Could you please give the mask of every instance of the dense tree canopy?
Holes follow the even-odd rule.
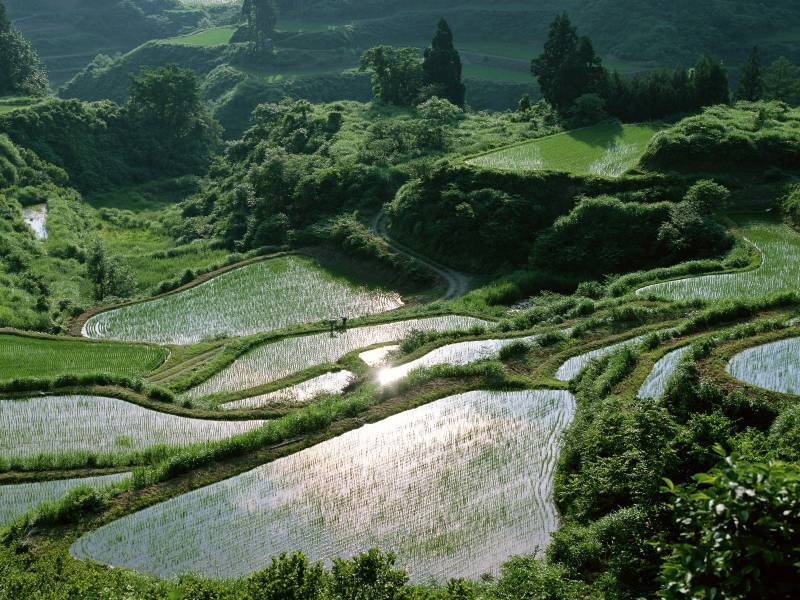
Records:
[[[4,4],[0,1],[0,96],[9,95],[26,95],[39,96],[46,93],[48,86],[47,76],[36,52],[28,41],[9,21]]]
[[[384,45],[370,49],[362,55],[360,63],[360,70],[372,72],[372,85],[375,98],[381,102],[403,106],[409,106],[418,98],[423,78],[422,66],[419,60],[417,48],[396,48]]]
[[[591,40],[586,37],[578,37],[576,29],[565,12],[556,18],[550,29],[543,54],[532,61],[531,71],[537,78],[544,98],[559,110],[565,111],[582,95],[602,91],[605,74],[600,58],[596,55]]]
[[[445,99],[458,106],[463,106],[465,99],[465,87],[461,80],[462,68],[460,57],[453,43],[453,34],[445,20],[441,19],[438,24],[437,29],[431,44],[425,51],[423,65],[423,96],[428,97],[438,96]]]
[[[762,99],[764,95],[764,85],[759,48],[754,47],[749,54],[748,59],[740,74],[736,95],[738,100],[753,101],[757,101]]]

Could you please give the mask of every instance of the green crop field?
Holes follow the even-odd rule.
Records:
[[[97,455],[125,455],[157,446],[185,446],[205,441],[222,439],[260,427],[264,421],[216,421],[186,418],[146,409],[118,399],[93,396],[53,396],[18,400],[0,400],[0,455],[5,459],[30,459],[42,456],[58,456],[63,454],[86,453]]]
[[[786,225],[773,220],[761,217],[750,219],[740,227],[741,234],[758,248],[762,256],[762,264],[758,269],[746,272],[712,275],[684,279],[652,285],[637,290],[637,294],[642,295],[663,297],[675,300],[716,300],[765,296],[775,292],[796,290],[800,284],[800,235]]]
[[[278,380],[311,367],[334,362],[350,352],[377,344],[400,340],[411,331],[444,331],[468,329],[473,325],[486,323],[470,317],[445,316],[425,319],[416,319],[377,325],[352,328],[335,334],[319,334],[287,338],[260,346],[239,358],[231,365],[188,393],[189,398],[197,398],[212,394],[250,389]]]
[[[637,397],[641,399],[658,400],[665,392],[670,379],[675,372],[684,356],[689,352],[690,347],[682,347],[667,354],[656,363],[647,378],[638,391]]]
[[[740,380],[757,387],[788,394],[800,395],[800,338],[791,338],[748,349],[733,357],[727,367],[728,373]]]
[[[176,37],[165,40],[165,42],[172,44],[195,46],[210,47],[224,45],[228,44],[232,36],[235,31],[235,27],[226,26],[224,27],[217,27],[196,32],[188,35]]]
[[[297,257],[286,257],[262,261],[228,272],[189,290],[148,302],[126,306],[98,315],[87,322],[84,333],[89,337],[178,344],[188,344],[216,336],[246,335],[304,323],[346,316],[350,318],[389,311],[403,305],[397,293],[355,286],[331,276],[308,259]]]
[[[468,163],[477,166],[520,171],[537,170],[564,171],[581,175],[594,175],[610,177],[618,177],[635,166],[643,154],[648,143],[661,128],[657,125],[642,124],[634,125],[609,122],[594,126],[558,134],[521,144],[500,149],[469,159]]]
[[[184,495],[113,522],[80,538],[70,549],[73,556],[169,577],[188,572],[219,577],[244,575],[263,567],[264,558],[299,548],[314,561],[349,555],[357,548],[390,547],[398,554],[398,565],[408,569],[413,580],[420,581],[494,572],[507,557],[545,547],[559,520],[550,496],[561,433],[572,419],[575,398],[567,391],[525,391],[521,392],[476,392],[450,397],[361,428],[238,476]]]
[[[155,369],[166,359],[167,350],[151,346],[116,343],[102,343],[62,339],[51,339],[2,334],[0,338],[0,381],[26,377],[51,378],[68,374],[75,375],[105,373],[127,376],[141,376]]]
[[[35,508],[44,502],[56,502],[68,492],[78,487],[89,487],[95,490],[130,477],[130,472],[103,476],[48,481],[20,484],[0,485],[0,527],[26,512]]]

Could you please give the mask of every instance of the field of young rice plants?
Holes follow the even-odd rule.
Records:
[[[22,212],[24,220],[32,230],[37,239],[44,240],[47,238],[47,216],[48,212],[46,204],[33,205],[35,206],[24,207]]]
[[[221,439],[252,430],[262,425],[264,421],[215,421],[186,418],[146,409],[118,399],[95,396],[52,396],[18,400],[0,400],[0,459],[26,459],[42,455],[86,452],[105,455],[125,454],[160,445],[179,446]]]
[[[478,340],[461,342],[447,345],[437,348],[417,359],[397,366],[382,369],[379,374],[379,380],[382,385],[387,385],[403,378],[416,369],[428,368],[440,365],[465,365],[475,362],[495,357],[502,348],[519,341],[526,343],[535,342],[536,336],[521,338]]]
[[[609,177],[618,177],[635,166],[652,138],[662,128],[657,125],[638,125],[609,122],[542,138],[528,143],[499,149],[493,152],[470,159],[468,163],[477,166],[519,171],[532,170],[547,170],[564,171],[580,175],[595,175]]]
[[[592,360],[601,359],[627,347],[631,347],[635,346],[644,340],[645,336],[640,336],[632,339],[588,352],[571,358],[564,363],[558,370],[555,376],[557,380],[567,382],[577,377],[589,364]]]
[[[310,367],[334,362],[350,352],[377,344],[400,340],[411,330],[432,331],[445,331],[463,329],[486,322],[470,317],[445,316],[422,319],[414,319],[378,325],[352,328],[342,332],[317,334],[283,339],[257,347],[200,385],[187,392],[187,397],[195,399],[212,394],[245,390],[276,381]]]
[[[226,273],[189,290],[148,302],[126,306],[95,316],[86,323],[83,334],[89,337],[171,344],[188,344],[217,336],[241,336],[324,319],[352,318],[389,311],[402,306],[402,301],[397,293],[353,287],[328,275],[310,260],[298,257],[285,257],[255,263]]]
[[[140,345],[130,345],[119,343],[96,343],[78,340],[51,339],[0,334],[0,380],[6,380],[25,377],[48,378],[66,374],[80,375],[85,374],[107,373],[125,376],[137,376],[145,374],[157,368],[167,358],[167,350],[159,347]]]
[[[360,353],[359,357],[367,366],[372,367],[382,366],[387,363],[391,354],[400,350],[400,345],[389,345],[387,346],[382,346],[378,348]]]
[[[167,577],[188,572],[228,578],[249,573],[268,565],[270,555],[302,549],[313,561],[351,555],[375,547],[397,552],[399,566],[407,568],[414,581],[466,576],[495,571],[510,556],[544,550],[559,520],[550,496],[562,432],[574,416],[574,397],[567,391],[476,392],[450,397],[359,429],[238,476],[159,504],[111,523],[78,539],[70,549],[72,556]]]
[[[698,299],[712,301],[729,298],[750,298],[768,295],[780,291],[796,290],[800,285],[800,236],[786,225],[775,221],[751,220],[741,228],[742,234],[759,249],[762,255],[762,264],[758,269],[746,272],[703,276],[662,283],[649,286],[637,290],[638,295],[654,295],[674,300],[685,301]]]
[[[665,392],[670,379],[675,372],[682,359],[690,349],[688,346],[673,351],[667,354],[658,361],[638,391],[637,396],[640,399],[659,400]]]
[[[97,489],[130,477],[131,473],[120,473],[110,475],[84,478],[48,481],[20,484],[0,485],[0,526],[33,509],[45,502],[52,502],[57,501],[70,491],[78,487],[85,486]]]
[[[306,403],[321,395],[332,394],[341,394],[344,390],[353,380],[355,376],[352,372],[345,370],[327,373],[292,386],[272,392],[241,400],[222,404],[221,408],[228,410],[259,408],[274,405],[297,405]]]
[[[754,386],[782,393],[800,395],[800,338],[791,338],[748,349],[735,356],[727,366],[728,373],[739,380]]]

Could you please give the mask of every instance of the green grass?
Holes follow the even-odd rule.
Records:
[[[224,26],[199,31],[188,35],[171,38],[164,40],[166,43],[180,45],[204,47],[210,47],[224,45],[228,44],[236,28],[231,26]]]
[[[166,359],[167,353],[165,349],[151,346],[116,343],[101,343],[76,340],[30,337],[7,334],[0,334],[0,380],[11,380],[17,378],[52,378],[64,375],[75,375],[103,373],[125,376],[141,376],[155,369]]]
[[[680,301],[693,300],[719,300],[739,298],[755,298],[782,291],[796,291],[800,286],[800,235],[786,225],[775,220],[761,216],[750,218],[743,222],[739,230],[743,236],[757,247],[762,255],[762,264],[758,269],[744,272],[703,276],[667,282],[645,287],[636,291],[640,295],[652,295]]]
[[[350,318],[383,312],[401,306],[402,302],[397,294],[363,286],[355,287],[343,278],[335,278],[307,258],[285,257],[255,263],[223,274],[189,290],[153,301],[127,306],[93,317],[86,325],[86,332],[90,337],[162,343],[188,344],[216,336],[246,335],[304,323],[339,317],[346,314]]]
[[[332,27],[338,27],[340,23],[334,23],[309,20],[300,20],[279,18],[276,29],[281,32],[291,33],[296,32],[316,33],[326,31]]]
[[[593,175],[615,177],[634,167],[643,153],[649,141],[662,128],[657,125],[646,124],[636,125],[608,122],[558,134],[490,152],[467,160],[471,165],[519,171],[536,170],[564,171],[580,175]]]

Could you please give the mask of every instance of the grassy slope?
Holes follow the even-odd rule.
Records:
[[[0,334],[0,380],[8,380],[25,377],[50,378],[68,374],[75,375],[105,373],[127,376],[141,376],[155,369],[166,359],[167,353],[165,349],[151,346],[116,343],[102,343],[44,337],[30,337],[8,334]]]

